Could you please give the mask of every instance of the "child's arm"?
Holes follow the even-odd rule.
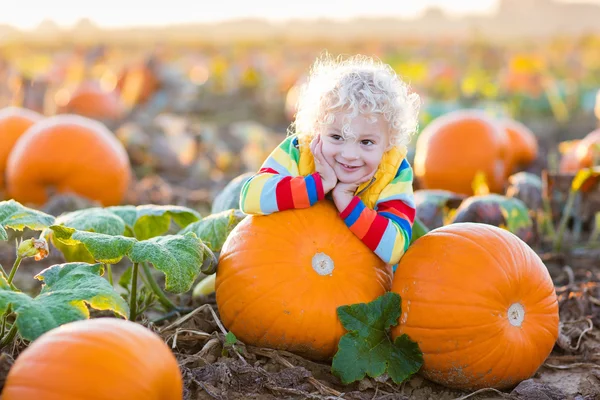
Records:
[[[407,161],[403,160],[394,180],[383,190],[375,206],[375,210],[368,209],[358,196],[354,196],[346,208],[339,214],[351,231],[357,236],[386,263],[394,265],[398,262],[407,249],[412,235],[412,227],[416,213],[413,192],[413,170]]]
[[[324,198],[323,184],[320,175],[316,172],[307,176],[300,176],[298,168],[299,153],[297,136],[290,136],[283,141],[270,155],[265,161],[258,172],[245,183],[242,189],[240,199],[240,210],[247,214],[263,215],[294,208],[308,208]]]

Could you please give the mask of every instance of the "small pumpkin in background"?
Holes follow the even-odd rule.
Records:
[[[73,322],[66,324],[47,332],[34,341],[18,357],[9,371],[2,394],[3,400],[84,400],[92,398],[99,400],[127,399],[132,400],[181,400],[183,396],[183,382],[177,361],[169,348],[159,336],[141,325],[128,321],[115,318],[100,318]]]
[[[451,218],[450,223],[472,222],[492,225],[505,229],[519,237],[522,241],[529,242],[534,238],[534,231],[533,222],[529,214],[529,209],[521,200],[496,194],[488,194],[486,195],[479,195],[470,197],[464,200]]]
[[[507,166],[507,176],[513,173],[513,171],[521,166],[526,166],[533,162],[538,157],[538,143],[535,135],[527,126],[520,122],[510,118],[505,118],[500,120],[500,122],[505,129],[509,140],[509,144],[507,153],[508,157]]]
[[[423,189],[414,191],[414,199],[416,207],[416,214],[424,225],[429,229],[433,229],[445,225],[451,210],[456,209],[467,196],[451,192],[446,190]]]
[[[124,147],[108,129],[100,122],[80,116],[65,114],[47,118],[33,125],[18,140],[9,156],[6,169],[8,195],[21,203],[39,206],[46,202],[51,191],[62,193],[73,193],[98,202],[105,206],[118,205],[123,199],[131,178],[129,159]]]
[[[314,360],[329,360],[336,353],[339,340],[346,333],[335,312],[339,306],[372,301],[390,289],[392,274],[391,267],[387,265],[354,234],[348,228],[340,217],[336,207],[329,201],[321,201],[308,208],[289,210],[265,216],[248,216],[239,223],[230,234],[221,249],[216,278],[216,301],[223,324],[243,342],[249,345],[286,350]]]
[[[393,339],[405,333],[418,344],[423,354],[424,362],[421,372],[426,378],[448,387],[469,390],[491,387],[498,389],[509,388],[532,376],[549,355],[558,337],[559,329],[558,303],[553,282],[545,266],[537,254],[524,242],[505,230],[489,225],[473,223],[457,223],[433,230],[412,244],[401,260],[394,276],[391,290],[402,297],[402,312],[399,324],[391,329]]]
[[[7,107],[0,110],[0,191],[2,191],[5,185],[4,178],[7,159],[18,138],[31,126],[45,117],[34,111],[25,108],[17,107]]]
[[[124,113],[123,105],[117,93],[113,91],[105,91],[95,82],[83,82],[71,95],[65,104],[58,104],[57,109],[58,113],[65,114],[75,114],[108,123],[120,119]]]
[[[563,141],[559,143],[558,148],[560,155],[559,168],[559,173],[566,174],[576,173],[580,169],[580,165],[576,153],[577,146],[581,140],[576,139],[574,140]]]
[[[575,155],[579,165],[579,168],[588,168],[596,165],[600,165],[600,128],[586,135],[582,140],[580,140],[575,149]]]
[[[497,121],[483,111],[477,110],[456,110],[440,116],[427,125],[417,139],[414,163],[414,172],[419,182],[420,187],[426,189],[441,189],[467,195],[473,194],[471,184],[477,173],[483,173],[487,179],[491,192],[503,193],[507,167],[507,147],[509,143],[506,132]]]
[[[541,178],[534,174],[527,172],[520,172],[509,176],[508,181],[509,185],[506,191],[506,196],[510,198],[516,198],[522,201],[530,211],[537,212],[543,208],[543,184]]]

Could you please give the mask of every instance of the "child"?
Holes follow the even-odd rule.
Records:
[[[247,181],[242,190],[240,201],[240,209],[247,214],[264,215],[293,208],[307,208],[330,195],[348,228],[385,262],[396,265],[410,244],[415,211],[412,186],[413,172],[406,158],[406,145],[418,124],[419,96],[409,92],[408,88],[388,65],[363,56],[355,56],[345,60],[333,60],[326,55],[313,65],[310,76],[300,95],[294,127],[296,132],[290,135],[271,153],[257,174]]]

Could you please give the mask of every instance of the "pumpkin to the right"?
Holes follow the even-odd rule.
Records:
[[[470,390],[489,387],[499,389],[509,388],[532,376],[550,354],[557,339],[559,330],[558,302],[553,283],[547,269],[537,254],[514,234],[494,226],[476,223],[454,223],[431,231],[413,243],[400,261],[393,280],[392,290],[401,296],[402,313],[399,324],[392,329],[393,338],[405,333],[418,344],[425,358],[421,373],[429,379],[449,387]]]

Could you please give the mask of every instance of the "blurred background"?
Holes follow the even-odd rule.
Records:
[[[64,1],[43,2],[20,0],[0,14],[0,108],[15,106],[30,109],[47,116],[70,112],[103,122],[126,148],[135,176],[123,202],[133,204],[181,204],[207,210],[214,197],[234,176],[257,170],[264,159],[284,136],[294,114],[297,90],[314,59],[325,50],[335,55],[366,54],[387,62],[422,96],[421,129],[441,115],[457,109],[478,108],[522,122],[535,133],[540,146],[538,170],[558,158],[559,142],[581,139],[597,127],[599,112],[594,112],[600,80],[600,1],[536,0],[430,0],[417,2],[309,1],[282,4],[266,0],[213,2],[210,6],[180,0],[158,3],[107,0],[95,3]]]

